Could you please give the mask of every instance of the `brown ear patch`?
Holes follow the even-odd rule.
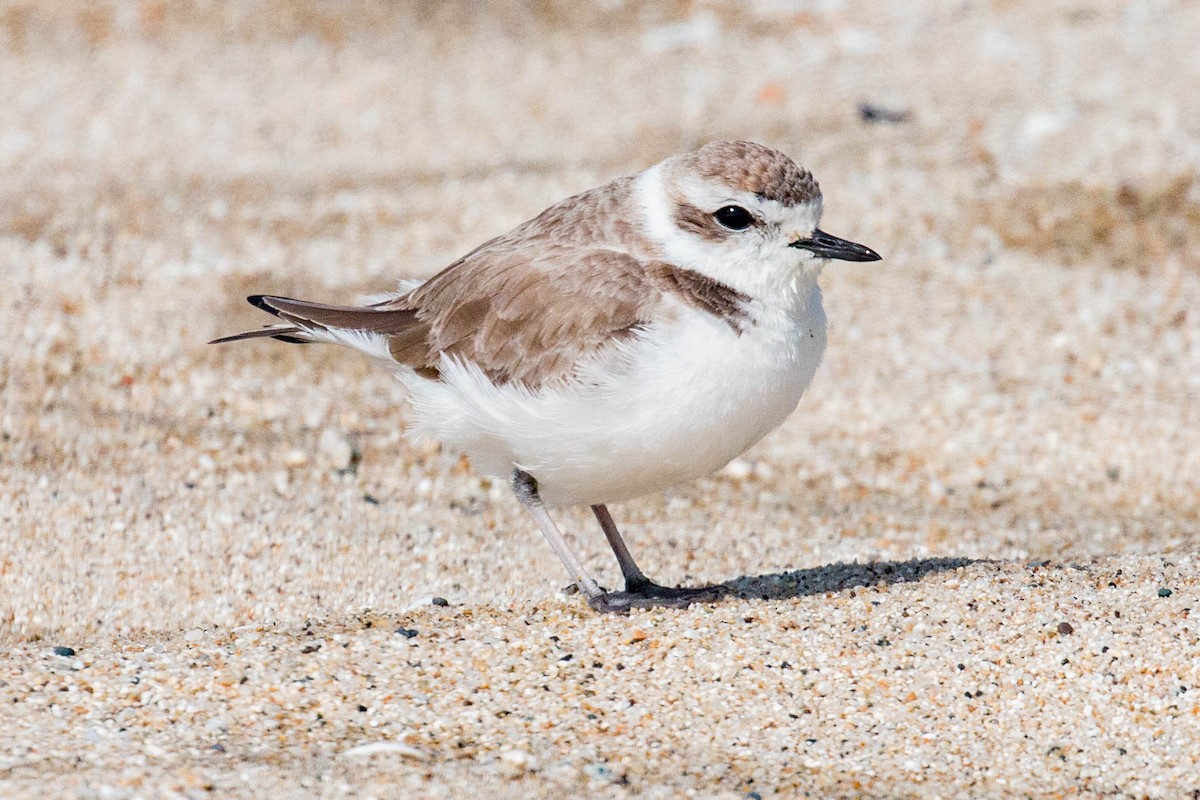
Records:
[[[719,224],[711,213],[680,199],[673,199],[674,207],[673,218],[674,222],[679,229],[708,241],[723,241],[734,232]]]

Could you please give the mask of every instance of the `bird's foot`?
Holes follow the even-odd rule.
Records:
[[[727,588],[721,585],[697,587],[671,587],[663,586],[644,578],[636,581],[628,581],[624,591],[616,592],[606,592],[589,599],[589,605],[595,610],[604,613],[624,613],[634,608],[644,609],[655,608],[685,608],[694,603],[715,602],[727,593]]]

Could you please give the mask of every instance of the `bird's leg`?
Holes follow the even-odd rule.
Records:
[[[605,535],[607,540],[617,559],[625,581],[626,592],[636,592],[647,586],[654,585],[645,575],[637,565],[626,545],[610,513],[605,505],[592,505],[591,508]]]
[[[577,586],[587,598],[590,604],[606,594],[586,572],[579,558],[564,538],[549,515],[538,493],[537,482],[531,475],[518,468],[512,472],[511,485],[517,498],[535,522]]]
[[[617,527],[605,505],[592,505],[592,510],[603,531],[619,563],[625,582],[625,591],[605,593],[596,598],[589,598],[590,605],[598,610],[620,612],[633,608],[665,607],[685,607],[693,602],[713,601],[724,593],[724,587],[718,586],[694,587],[668,587],[657,584],[645,576],[634,560],[621,536]]]

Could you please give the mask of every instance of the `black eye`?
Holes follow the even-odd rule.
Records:
[[[734,205],[730,205],[721,208],[716,211],[713,216],[722,226],[732,230],[743,230],[751,226],[754,220],[752,215],[744,208]]]

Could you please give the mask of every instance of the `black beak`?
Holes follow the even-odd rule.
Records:
[[[822,258],[859,262],[868,262],[881,260],[881,256],[866,246],[849,241],[815,229],[811,237],[790,243],[790,247],[807,250]]]

